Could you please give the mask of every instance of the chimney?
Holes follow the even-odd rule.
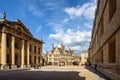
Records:
[[[70,51],[71,51],[70,47],[69,50]]]
[[[52,43],[52,51],[54,48],[54,43]]]
[[[62,43],[61,45],[61,48],[62,50],[66,48],[65,47]]]

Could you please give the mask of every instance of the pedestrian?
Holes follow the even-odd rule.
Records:
[[[34,65],[34,70],[35,68],[35,63]]]
[[[88,66],[91,67],[91,63],[89,62],[88,61]]]
[[[95,71],[97,68],[97,64],[95,62]]]

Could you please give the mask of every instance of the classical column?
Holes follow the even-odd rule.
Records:
[[[42,65],[42,44],[40,44],[40,62]]]
[[[36,46],[36,62],[38,65],[38,46]]]
[[[14,47],[15,43],[15,39],[14,36],[11,36],[11,48],[12,48],[11,52],[12,56],[11,54],[12,58],[12,65],[16,64],[15,63],[15,45]]]
[[[2,63],[1,68],[2,70],[8,68],[8,66],[6,64],[6,33],[2,32],[2,36],[1,45],[1,65]]]
[[[40,62],[42,65],[42,55],[40,55]]]
[[[30,61],[29,63],[30,59],[29,48],[29,42],[27,40],[27,67],[30,68]]]
[[[21,45],[21,68],[24,68],[24,40],[20,41],[22,42]]]
[[[17,68],[15,65],[15,37],[13,36],[11,36],[11,56],[12,60],[11,58],[12,62],[11,68],[14,68],[12,69]]]

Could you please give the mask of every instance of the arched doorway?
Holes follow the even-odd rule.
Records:
[[[79,61],[73,61],[73,65],[79,65]]]
[[[59,64],[59,66],[65,66],[65,62],[63,61],[62,60]]]

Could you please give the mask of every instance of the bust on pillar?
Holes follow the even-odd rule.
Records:
[[[2,15],[2,18],[5,19],[6,19],[6,15],[5,10]]]

